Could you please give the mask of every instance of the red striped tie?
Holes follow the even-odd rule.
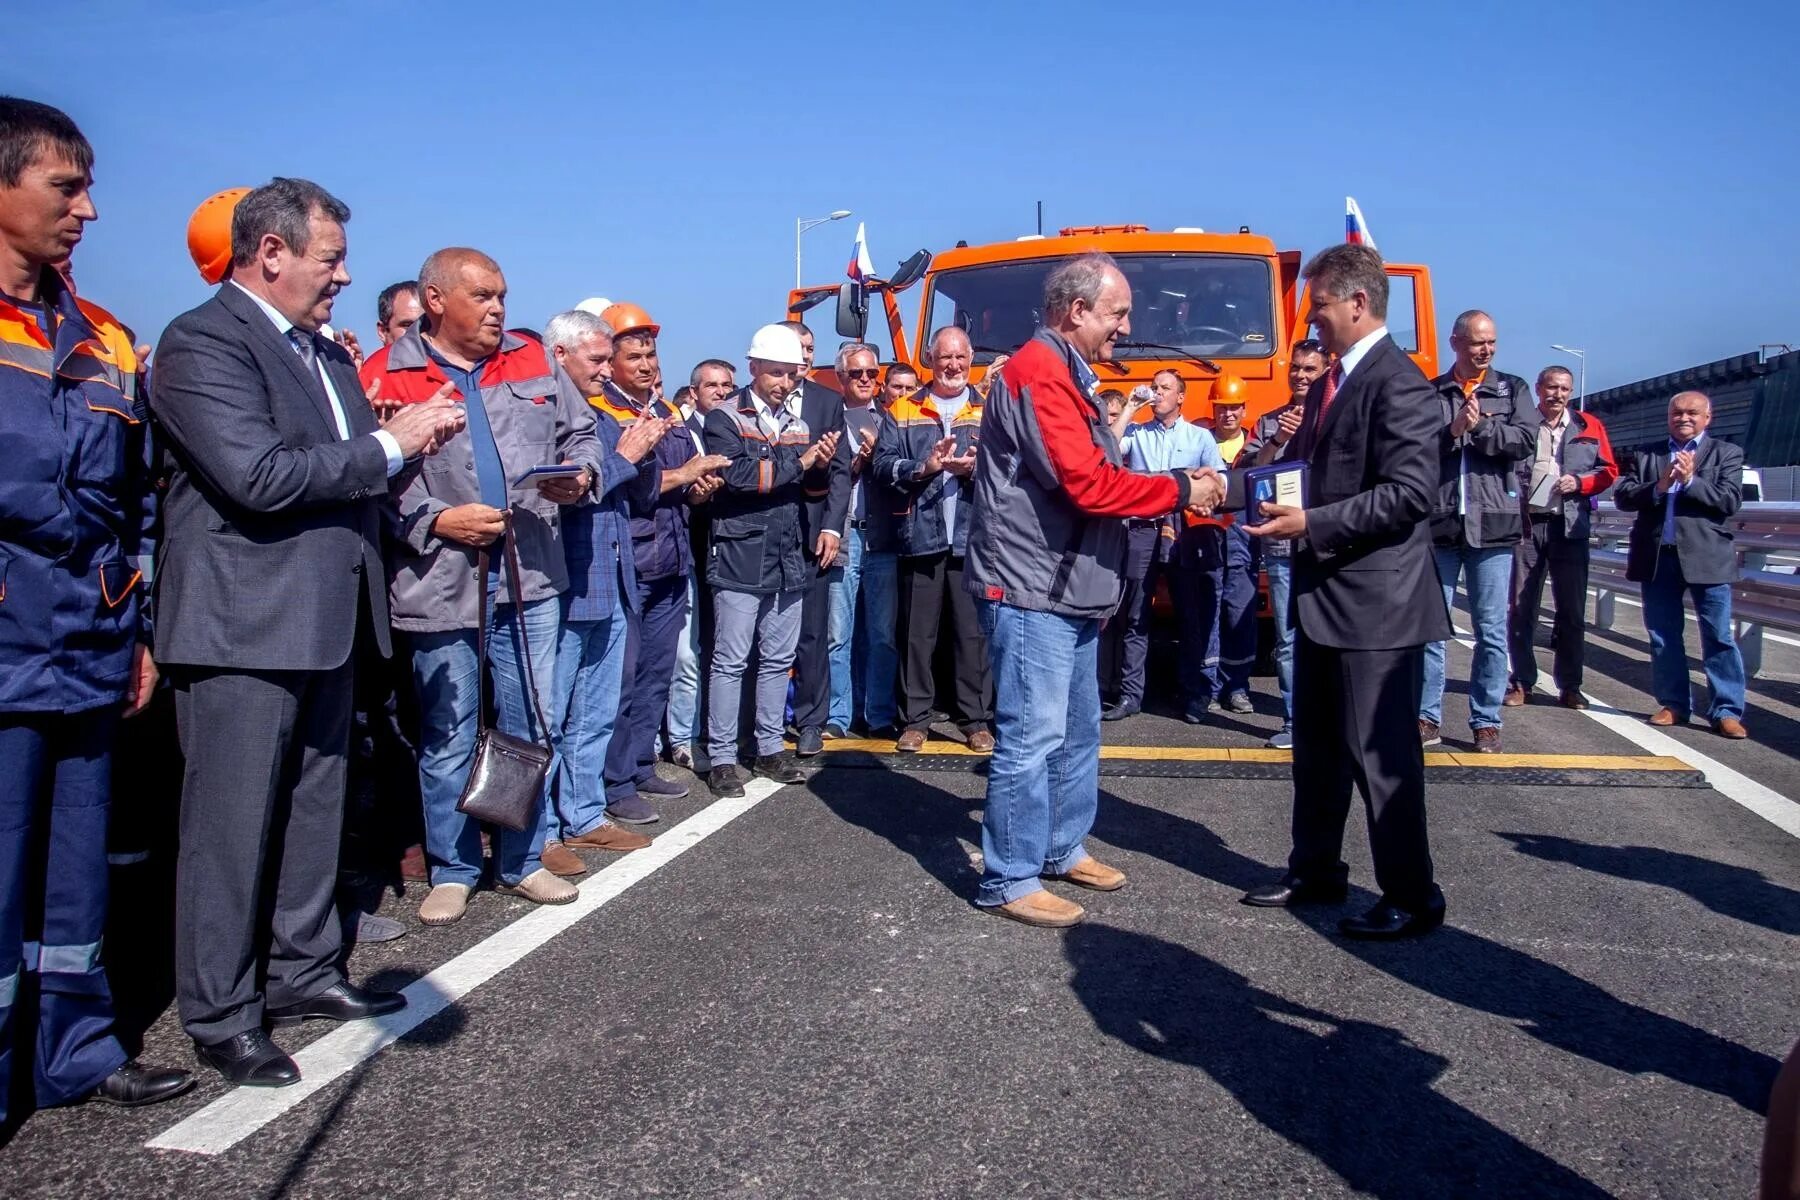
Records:
[[[1338,393],[1342,383],[1344,374],[1341,362],[1334,363],[1325,383],[1315,429],[1321,428],[1330,408]]]

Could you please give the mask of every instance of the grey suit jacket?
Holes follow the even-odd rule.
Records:
[[[1739,577],[1734,536],[1726,521],[1741,509],[1742,449],[1708,434],[1696,455],[1694,480],[1673,495],[1676,508],[1676,551],[1684,580],[1690,584],[1709,585],[1732,583]],[[1670,454],[1667,442],[1635,451],[1612,494],[1619,510],[1637,514],[1629,536],[1627,578],[1643,583],[1653,579],[1660,562],[1662,532],[1670,497],[1656,495],[1655,484],[1668,465]]]
[[[343,349],[322,340],[319,358],[344,408],[352,437],[340,440],[326,391],[253,299],[228,282],[209,301],[172,321],[158,346],[150,406],[173,462],[154,579],[158,661],[165,664],[252,670],[330,670],[348,660],[356,639],[359,605],[366,605],[383,655],[390,653],[388,609],[382,553],[383,506],[388,498],[387,457],[352,362]]]

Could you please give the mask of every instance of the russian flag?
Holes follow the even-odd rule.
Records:
[[[859,222],[856,232],[852,256],[847,268],[847,275],[850,280],[860,282],[874,275],[874,268],[867,245],[864,222]]]
[[[1346,242],[1350,244],[1365,245],[1372,249],[1378,248],[1357,202],[1353,197],[1346,196]]]

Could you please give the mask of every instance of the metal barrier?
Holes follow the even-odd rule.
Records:
[[[1764,628],[1769,627],[1790,631],[1800,630],[1800,576],[1791,571],[1770,570],[1770,555],[1800,554],[1800,503],[1745,503],[1736,515],[1724,522],[1734,535],[1742,571],[1740,580],[1733,585],[1732,614],[1747,673],[1754,678],[1761,673]],[[1593,537],[1598,546],[1590,553],[1590,585],[1596,590],[1596,625],[1611,629],[1615,618],[1615,601],[1618,593],[1635,594],[1639,588],[1626,580],[1626,549],[1635,514],[1621,512],[1608,500],[1593,513]]]

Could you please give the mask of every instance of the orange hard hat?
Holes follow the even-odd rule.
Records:
[[[1222,372],[1211,381],[1209,398],[1212,404],[1229,406],[1246,404],[1248,396],[1248,387],[1241,378],[1229,372]]]
[[[190,217],[187,229],[187,242],[190,253],[204,281],[211,286],[220,283],[228,272],[232,259],[231,223],[235,207],[252,189],[239,187],[220,192],[204,200]]]
[[[613,330],[615,336],[631,333],[646,333],[653,338],[660,336],[660,326],[654,322],[646,311],[637,305],[625,302],[617,302],[606,308],[601,317]]]

